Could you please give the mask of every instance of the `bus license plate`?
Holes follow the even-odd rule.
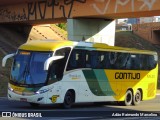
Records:
[[[21,101],[27,102],[27,99],[25,98],[20,98],[20,102]]]

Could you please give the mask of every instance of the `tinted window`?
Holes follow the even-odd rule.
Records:
[[[80,68],[85,68],[85,51],[79,50],[73,50],[70,57],[67,69],[68,70]]]
[[[69,63],[67,70],[75,69],[80,68],[84,68],[101,69],[119,69],[126,70],[124,69],[133,70],[150,70],[156,67],[157,61],[157,60],[156,56],[143,54],[136,54],[117,52],[113,52],[105,51],[107,52],[101,51],[96,51],[78,50],[73,50],[73,51],[70,58]]]
[[[59,66],[60,67],[56,69],[60,69],[63,74],[64,70],[68,57],[71,50],[71,48],[67,47],[65,48],[61,48],[63,49],[56,50],[55,55],[56,56],[64,56],[64,58],[57,61],[61,62],[60,63]]]
[[[50,66],[48,74],[48,84],[51,84],[58,81],[59,79],[60,81],[63,77],[63,74],[67,60],[70,52],[71,48],[67,47],[65,48],[63,48],[55,51],[55,56],[64,56],[64,58],[58,60],[54,60]]]
[[[65,59],[67,59],[70,52],[71,48],[67,47],[68,48],[63,48],[58,50],[55,52],[55,56],[64,56]]]

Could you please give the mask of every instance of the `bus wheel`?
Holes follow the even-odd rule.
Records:
[[[69,109],[67,108],[71,108],[71,107],[74,102],[74,96],[73,92],[69,91],[67,91],[67,92],[64,99],[63,106],[63,107]]]
[[[38,108],[40,104],[36,103],[30,103],[31,107],[37,108],[37,106]]]
[[[133,97],[133,105],[137,105],[140,104],[142,96],[141,92],[140,92],[138,89]]]
[[[126,106],[130,106],[132,102],[132,94],[131,90],[128,90],[125,95],[124,105]]]

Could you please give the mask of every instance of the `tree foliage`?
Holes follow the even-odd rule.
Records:
[[[67,24],[65,23],[60,23],[58,24],[57,25],[57,26],[66,31],[67,29]]]

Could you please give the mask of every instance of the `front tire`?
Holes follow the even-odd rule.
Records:
[[[137,105],[140,104],[142,98],[142,94],[141,94],[140,90],[137,90],[134,96],[133,97],[133,105]]]
[[[130,90],[128,90],[125,95],[124,105],[126,106],[130,106],[132,103],[132,91]]]
[[[69,91],[67,91],[67,92],[64,99],[63,106],[63,107],[67,109],[72,107],[73,103],[74,103],[74,98],[75,100],[73,92]]]

